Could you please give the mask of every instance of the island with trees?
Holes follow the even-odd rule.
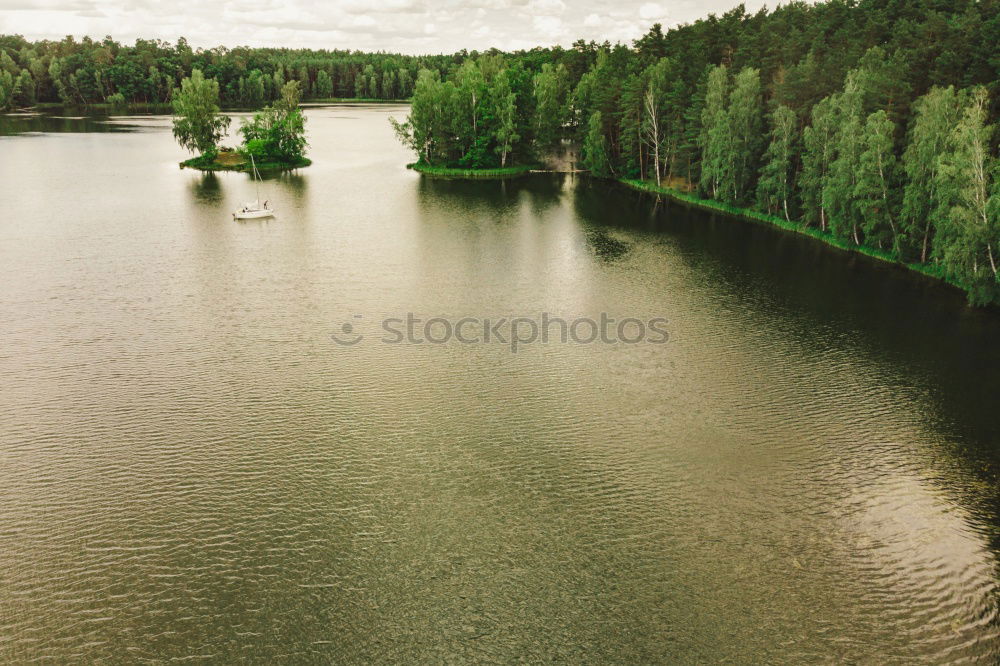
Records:
[[[280,99],[245,120],[238,130],[244,141],[237,149],[220,149],[219,144],[231,123],[231,118],[220,113],[218,105],[218,82],[204,77],[202,70],[194,69],[190,77],[183,79],[181,86],[173,95],[172,102],[174,112],[173,133],[180,145],[198,156],[181,162],[181,166],[209,171],[220,170],[249,171],[255,168],[262,170],[291,169],[307,166],[312,163],[305,155],[305,119],[299,106],[300,93],[298,81],[289,81],[282,88]]]

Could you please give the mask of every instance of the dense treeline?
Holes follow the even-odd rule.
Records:
[[[433,165],[492,168],[510,159],[529,161],[564,137],[580,142],[582,165],[597,177],[647,180],[718,202],[732,210],[749,210],[882,257],[907,262],[962,286],[974,303],[1000,302],[1000,162],[993,127],[1000,56],[1000,4],[994,0],[834,0],[819,4],[794,3],[748,15],[743,7],[665,32],[657,25],[631,46],[576,44],[577,62],[566,62],[564,52],[530,64],[517,55],[469,60],[445,79],[436,72],[419,72],[410,119],[396,128],[422,161]]]
[[[0,110],[42,103],[83,105],[101,103],[169,103],[172,90],[196,68],[219,83],[221,103],[228,106],[257,107],[280,98],[280,90],[288,81],[297,81],[305,99],[345,98],[406,99],[412,94],[416,73],[423,68],[445,71],[463,60],[465,54],[419,57],[382,53],[370,54],[348,51],[235,48],[192,49],[183,38],[173,45],[157,40],[139,40],[131,47],[107,38],[99,42],[92,39],[30,42],[20,36],[0,36]]]
[[[258,107],[277,100],[285,83],[298,80],[303,99],[352,98],[395,100],[408,99],[413,93],[418,72],[426,68],[447,79],[467,58],[480,55],[464,51],[449,55],[414,56],[386,53],[364,53],[355,51],[236,47],[232,48],[192,49],[183,37],[173,45],[159,40],[137,40],[133,46],[124,45],[109,38],[99,41],[89,38],[31,42],[18,35],[0,35],[0,111],[46,103],[73,105],[153,103],[169,103],[172,91],[197,68],[219,84],[220,102],[229,107]],[[597,45],[580,42],[572,49],[540,48],[509,54],[528,70],[537,70],[546,62],[564,62],[578,78],[593,60]]]

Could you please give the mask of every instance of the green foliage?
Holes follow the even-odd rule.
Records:
[[[36,90],[33,76],[28,69],[24,69],[19,74],[17,79],[14,84],[14,104],[21,107],[28,107],[36,103]]]
[[[941,260],[947,273],[968,291],[970,301],[978,304],[996,301],[1000,295],[1000,281],[998,277],[1000,240],[1000,193],[994,177],[997,170],[997,161],[990,151],[994,127],[987,123],[988,96],[985,88],[979,87],[973,90],[964,106],[961,117],[950,134],[948,148],[939,159],[937,185],[945,214],[938,221],[938,241],[935,245],[935,256]]]
[[[945,216],[944,203],[938,188],[940,159],[949,146],[949,134],[959,121],[961,101],[953,86],[947,88],[935,87],[915,103],[915,115],[909,142],[903,156],[906,183],[901,213],[901,223],[906,243],[905,252],[919,256],[921,263],[929,259],[935,228],[932,220]]]
[[[418,162],[406,165],[411,169],[430,176],[445,178],[459,178],[463,179],[474,178],[505,178],[526,175],[540,166],[531,164],[491,169],[468,169],[434,166]]]
[[[7,111],[13,104],[18,91],[18,80],[8,71],[0,70],[0,111]]]
[[[753,184],[764,142],[762,93],[759,70],[745,67],[735,78],[725,117],[723,155],[729,166],[722,173],[720,185],[724,198],[732,204],[746,204],[753,190]]]
[[[879,109],[867,118],[862,132],[858,174],[854,194],[866,243],[891,252],[898,256],[900,252],[900,237],[898,225],[898,213],[901,200],[900,172],[894,149],[895,125],[884,110]]]
[[[328,98],[332,96],[333,92],[333,82],[330,75],[325,69],[321,69],[317,74],[314,89],[316,97],[321,98]]]
[[[219,114],[218,99],[219,83],[210,79],[206,79],[201,71],[196,69],[192,73],[191,77],[183,80],[180,88],[174,91],[172,103],[174,112],[173,125],[173,134],[181,146],[193,153],[214,154],[219,141],[225,134],[231,122],[231,118]]]
[[[788,106],[780,105],[770,114],[771,128],[771,140],[764,157],[764,164],[757,186],[758,205],[770,214],[776,214],[779,210],[788,222],[792,219],[789,210],[789,203],[793,196],[794,158],[798,151],[798,134],[797,119],[793,111]]]
[[[701,114],[701,132],[699,140],[699,146],[701,150],[701,188],[713,198],[722,198],[722,183],[728,178],[727,173],[733,167],[727,158],[730,141],[727,108],[729,93],[728,69],[722,64],[708,70],[704,105]]]
[[[305,136],[305,119],[298,105],[301,92],[299,82],[294,80],[287,83],[282,87],[280,99],[243,122],[239,130],[244,142],[240,152],[246,155],[253,155],[254,159],[263,162],[272,162],[294,164],[302,160],[307,143]]]
[[[837,110],[835,98],[826,97],[812,108],[812,123],[803,130],[802,172],[799,181],[804,223],[809,224],[818,223],[821,231],[827,231],[829,216],[822,195],[826,188],[835,154],[837,134]]]
[[[854,197],[859,169],[863,123],[860,91],[855,81],[849,78],[846,91],[834,97],[832,102],[836,110],[838,123],[834,143],[835,157],[831,165],[829,176],[825,179],[822,195],[823,208],[830,213],[830,230],[841,239],[851,238],[856,245],[860,245],[860,214]]]
[[[569,84],[567,69],[561,65],[555,67],[547,63],[542,65],[542,70],[533,77],[533,89],[536,105],[535,126],[538,145],[544,149],[552,148],[563,138],[564,130],[568,117],[568,104]]]
[[[390,120],[400,140],[417,154],[419,162],[436,166],[487,169],[506,166],[510,159],[525,161],[532,159],[532,125],[534,121],[534,98],[531,77],[518,66],[510,66],[502,56],[482,56],[477,59],[466,59],[450,79],[442,80],[436,71],[420,70],[413,95],[410,114],[405,122]]]
[[[606,148],[603,127],[603,119],[600,111],[594,111],[588,123],[588,130],[582,148],[582,161],[585,168],[594,176],[600,178],[608,178],[612,176],[612,171]]]

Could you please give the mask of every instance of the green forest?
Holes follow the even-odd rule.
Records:
[[[830,243],[905,264],[960,286],[975,304],[1000,303],[1000,134],[993,131],[1000,106],[1000,3],[995,0],[833,0],[816,4],[797,2],[749,14],[743,6],[665,31],[658,24],[630,45],[577,41],[573,47],[425,56],[340,51],[237,48],[193,49],[182,39],[175,44],[140,40],[130,47],[108,40],[29,42],[18,36],[0,36],[0,110],[40,103],[89,104],[163,103],[195,68],[217,83],[221,105],[258,108],[280,99],[285,84],[296,80],[302,100],[331,98],[411,99],[410,116],[394,123],[398,135],[427,168],[500,169],[532,164],[568,141],[580,146],[580,164],[595,177],[613,179],[818,236]]]
[[[192,49],[182,37],[174,45],[158,40],[137,40],[134,46],[123,45],[108,37],[101,41],[68,37],[60,41],[30,42],[19,36],[0,35],[0,111],[43,103],[70,105],[115,104],[169,104],[173,90],[196,69],[218,82],[221,102],[228,107],[256,108],[279,99],[285,83],[297,80],[304,99],[352,98],[390,100],[407,99],[412,93],[416,75],[421,68],[444,69],[463,59],[464,55],[416,57],[395,54],[238,47],[234,48]]]
[[[409,118],[395,129],[421,163],[434,167],[485,168],[532,162],[567,138],[580,146],[581,165],[597,178],[612,178],[712,208],[770,222],[942,278],[964,289],[973,304],[1000,303],[1000,164],[995,127],[1000,56],[1000,2],[913,0],[833,1],[817,4],[795,3],[751,14],[742,7],[666,31],[656,25],[631,45],[576,44],[572,50],[551,52],[539,63],[534,53],[471,57],[450,71],[425,70],[418,72]]]

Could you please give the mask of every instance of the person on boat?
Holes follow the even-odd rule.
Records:
[[[264,209],[267,209],[268,207],[269,200],[265,200],[264,205],[263,204]]]

